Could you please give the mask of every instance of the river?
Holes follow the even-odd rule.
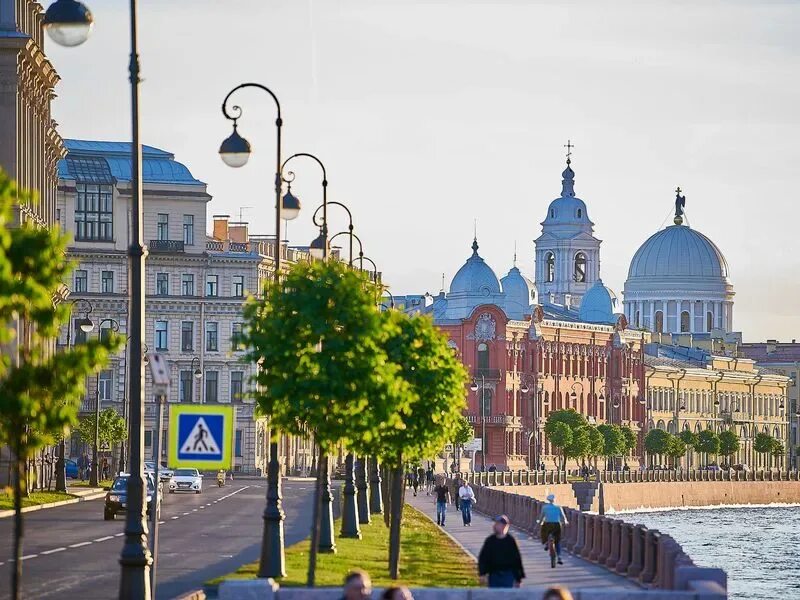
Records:
[[[730,507],[622,513],[619,517],[629,522],[639,523],[672,536],[692,558],[696,565],[723,568],[728,574],[729,598],[740,600],[800,599],[800,559],[798,548],[800,536],[800,506],[775,506],[771,507]]]

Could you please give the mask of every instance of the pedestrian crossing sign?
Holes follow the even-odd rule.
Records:
[[[168,465],[173,468],[195,468],[203,470],[231,469],[231,464],[234,423],[233,406],[201,405],[171,405],[169,409],[169,444]]]

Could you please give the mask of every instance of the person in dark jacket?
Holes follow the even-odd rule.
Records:
[[[525,575],[519,550],[516,540],[509,532],[510,521],[506,515],[500,515],[494,519],[494,534],[486,538],[479,555],[478,562],[479,573],[482,582],[487,584],[491,588],[504,588],[519,587]]]

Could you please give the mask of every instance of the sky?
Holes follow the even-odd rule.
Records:
[[[284,157],[299,151],[317,155],[327,165],[329,199],[344,203],[352,210],[355,230],[394,294],[438,292],[470,255],[475,220],[481,254],[501,278],[511,267],[516,244],[520,270],[533,276],[533,243],[550,202],[560,194],[566,140],[572,140],[576,195],[585,201],[601,245],[601,277],[620,294],[633,253],[651,234],[669,223],[677,185],[685,191],[688,222],[715,242],[727,258],[735,291],[734,327],[749,341],[800,338],[797,225],[800,214],[792,174],[800,161],[798,145],[800,2],[759,0],[623,1],[307,0],[140,0],[141,126],[143,143],[170,151],[205,183],[212,197],[207,214],[243,215],[253,233],[274,233],[275,106],[266,95],[246,90],[235,97],[244,110],[238,129],[254,146],[250,162],[242,169],[228,169],[218,157],[219,144],[231,131],[219,108],[227,92],[241,82],[260,82],[280,98],[284,123]],[[46,50],[61,77],[52,111],[64,138],[128,140],[130,135],[128,68],[128,2],[84,0],[96,17],[92,37],[82,46],[65,50],[49,42]],[[306,245],[317,235],[310,216],[321,200],[321,172],[313,162],[296,160],[293,190],[304,204],[300,217],[287,226],[291,244]],[[346,214],[330,208],[331,233],[347,228]]]

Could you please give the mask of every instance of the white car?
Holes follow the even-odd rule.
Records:
[[[173,471],[165,466],[162,463],[159,467],[159,480],[162,482],[168,481],[172,477]],[[145,473],[149,473],[154,475],[155,471],[155,461],[145,461]]]
[[[179,468],[174,470],[173,474],[169,481],[169,493],[173,493],[177,491],[185,491],[200,494],[202,490],[202,477],[196,468]]]

